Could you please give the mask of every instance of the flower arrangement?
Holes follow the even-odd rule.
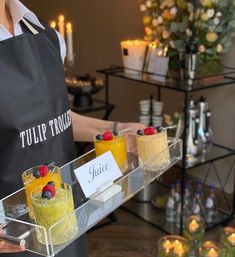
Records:
[[[187,46],[191,45],[191,51],[200,54],[200,58],[203,63],[213,60],[219,60],[219,54],[228,51],[232,44],[232,37],[235,36],[235,0],[201,0],[197,1],[177,0],[140,0],[140,10],[144,13],[143,20],[146,40],[155,41],[159,44],[166,45],[169,47],[169,54],[175,53],[186,52],[188,51]]]

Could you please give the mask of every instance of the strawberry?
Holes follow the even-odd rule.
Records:
[[[55,187],[53,185],[49,184],[47,184],[47,185],[43,187],[42,192],[49,191],[51,194],[52,198],[55,196],[56,192]]]
[[[106,131],[103,135],[103,140],[113,140],[113,136],[112,132],[108,131]]]
[[[148,127],[144,130],[144,134],[147,135],[154,135],[155,133],[155,129],[152,127]]]
[[[45,177],[48,173],[48,166],[44,165],[42,165],[38,167],[39,173],[40,171],[40,176],[43,177]]]

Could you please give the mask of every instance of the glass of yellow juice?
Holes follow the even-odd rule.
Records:
[[[120,169],[123,173],[128,170],[127,151],[127,147],[125,137],[123,134],[114,133],[110,131],[106,131],[108,132],[103,133],[103,135],[97,135],[95,138],[94,143],[96,155],[97,157],[105,153],[106,152],[111,151],[112,154]]]
[[[54,181],[55,183],[56,188],[59,188],[62,182],[61,176],[61,172],[59,167],[52,165],[40,165],[31,168],[25,171],[22,175],[23,182],[25,189],[26,197],[29,213],[30,218],[34,221],[34,217],[30,195],[31,192],[40,186],[44,186],[46,184],[50,181]]]
[[[74,210],[74,204],[73,200],[72,189],[70,185],[62,183],[60,187],[56,188],[50,184],[50,181],[45,187],[40,186],[31,192],[31,197],[32,205],[35,217],[35,223],[40,226],[44,227],[45,231],[39,227],[37,230],[37,238],[41,244],[45,244],[48,242],[49,244],[58,245],[66,243],[74,237],[77,231],[77,223],[76,216]],[[51,192],[51,188],[53,189]]]

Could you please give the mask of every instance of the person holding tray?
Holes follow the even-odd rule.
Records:
[[[70,112],[64,75],[63,59],[66,51],[64,41],[60,35],[17,0],[0,0],[0,85],[1,89],[0,98],[0,144],[1,148],[0,171],[0,199],[22,187],[21,173],[28,168],[47,162],[56,162],[60,166],[74,159],[74,141],[93,141],[93,137],[100,131],[112,129],[117,126],[119,130],[129,128],[133,133],[145,126],[137,123],[118,123],[90,118]],[[87,256],[86,239],[82,237],[57,255],[61,256]],[[8,256],[8,252],[16,252],[25,250],[0,240],[0,256]],[[9,254],[11,256],[36,256],[32,253],[25,252]]]

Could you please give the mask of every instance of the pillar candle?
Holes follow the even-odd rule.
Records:
[[[73,48],[73,34],[72,25],[71,23],[67,23],[66,28],[67,44],[67,55],[68,61],[72,61],[74,57]]]
[[[65,29],[64,25],[65,27],[64,21],[64,17],[65,16],[61,15],[60,14],[58,22],[58,26],[60,34],[64,37],[65,35]]]

